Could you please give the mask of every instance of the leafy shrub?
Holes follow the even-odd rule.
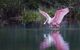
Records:
[[[42,18],[39,13],[38,11],[26,10],[27,11],[23,12],[22,19],[23,17],[23,22],[26,23],[33,22],[37,22],[42,20]]]

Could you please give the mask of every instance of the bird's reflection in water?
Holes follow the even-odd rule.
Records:
[[[55,46],[57,50],[69,50],[69,46],[67,42],[65,41],[64,40],[61,34],[60,33],[59,29],[57,27],[57,30],[54,30],[50,32],[50,33],[46,35],[45,33],[44,35],[44,39],[42,43],[40,45],[40,50],[44,50],[47,49],[47,48],[52,46],[53,44]]]

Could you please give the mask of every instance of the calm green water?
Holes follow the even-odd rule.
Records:
[[[46,33],[46,34],[50,32],[49,28],[44,27],[46,28],[42,27],[43,28],[28,28],[28,29],[23,27],[19,27],[15,26],[16,27],[8,27],[0,28],[0,50],[39,50],[39,45],[40,43],[43,39],[43,34]],[[70,50],[80,50],[80,29],[77,27],[72,26],[68,27],[63,26],[60,30],[60,32],[64,38],[64,40],[68,42],[70,46]],[[55,47],[53,46],[47,49],[45,50],[55,50]]]

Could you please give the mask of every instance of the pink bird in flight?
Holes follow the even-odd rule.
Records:
[[[64,17],[69,11],[69,9],[67,8],[62,8],[64,9],[60,9],[55,12],[54,17],[51,18],[47,13],[41,10],[38,11],[46,18],[46,21],[44,23],[45,25],[47,21],[48,24],[59,26],[62,21]]]
[[[57,31],[56,30],[53,32],[53,31],[50,34],[48,34],[48,36],[46,36],[46,34],[44,34],[44,37],[45,37],[44,41],[40,44],[40,50],[45,50],[47,48],[50,47],[53,43],[57,49],[57,50],[69,50],[69,46],[68,46],[68,43],[67,43],[63,40],[63,37],[60,35],[59,31]],[[69,12],[69,8],[63,8],[63,9],[60,9],[55,12],[54,17],[52,18],[47,13],[41,10],[38,11],[46,18],[46,21],[44,22],[44,24],[48,23],[52,28],[53,26],[59,27],[60,26],[60,24],[62,21],[64,17]],[[56,31],[56,32],[55,32]]]

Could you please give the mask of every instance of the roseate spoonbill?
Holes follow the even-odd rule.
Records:
[[[58,50],[69,50],[68,42],[67,44],[63,39],[64,38],[60,35],[59,31],[54,30],[57,32],[52,31],[50,34],[49,33],[47,37],[44,33],[45,40],[44,38],[44,40],[40,45],[40,49],[43,50],[44,50],[48,47],[52,45],[50,44],[54,44],[57,49]],[[46,21],[43,23],[46,24],[46,22],[52,27],[50,28],[54,27],[58,27],[59,29],[60,24],[62,21],[64,17],[69,11],[69,9],[67,8],[62,8],[64,9],[60,9],[56,11],[54,17],[52,18],[45,12],[41,10],[38,11],[46,18]]]
[[[69,11],[69,9],[67,8],[62,8],[64,9],[60,9],[56,11],[53,18],[52,18],[45,12],[39,9],[39,11],[46,19],[47,20],[43,23],[46,24],[46,22],[51,25],[56,26],[58,27],[62,21],[64,17]]]

